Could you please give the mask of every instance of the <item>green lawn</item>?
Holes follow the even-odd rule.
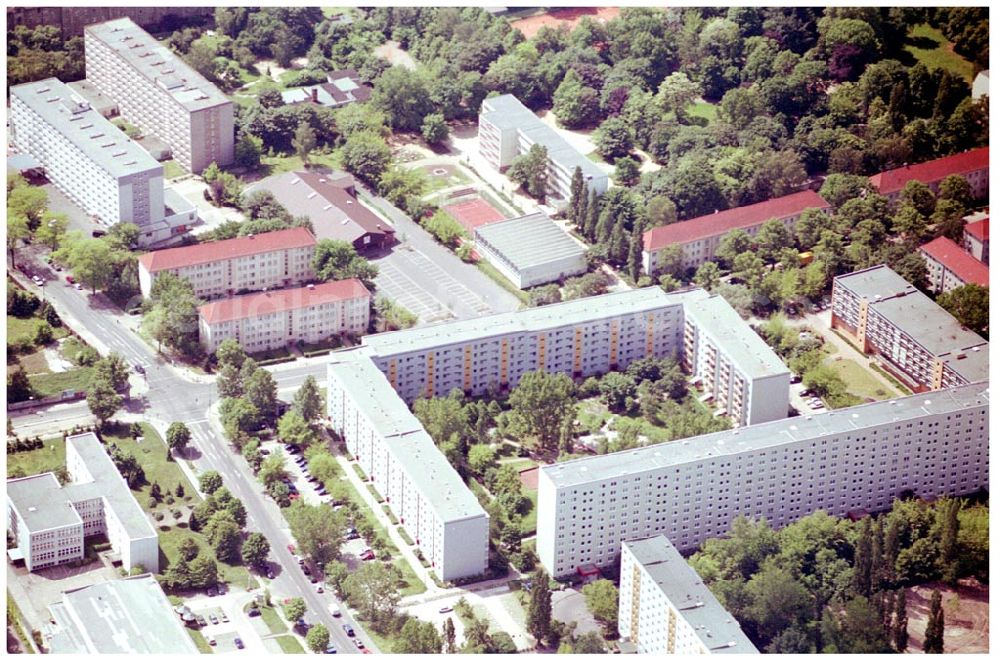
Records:
[[[36,652],[37,645],[25,632],[22,626],[23,617],[16,603],[8,591],[6,595],[7,601],[7,613],[8,623],[13,625],[19,638],[27,649],[21,653],[32,654],[38,653]]]
[[[39,397],[55,395],[67,390],[72,390],[76,391],[85,390],[89,384],[93,371],[93,367],[80,367],[68,371],[56,373],[46,373],[29,376],[29,381],[33,389]]]
[[[44,446],[40,449],[7,455],[7,477],[18,476],[30,476],[64,468],[66,464],[65,455],[65,440],[61,437],[48,439],[43,441]]]
[[[848,392],[862,399],[870,398],[876,400],[884,400],[900,395],[885,386],[873,377],[869,371],[855,361],[848,359],[843,359],[839,361],[828,361],[827,365],[834,369],[844,381]]]
[[[394,560],[393,565],[401,572],[403,580],[407,585],[399,590],[402,597],[425,593],[427,589],[426,585],[416,574],[409,563],[405,558],[399,557]]]
[[[528,514],[524,515],[521,521],[521,530],[522,536],[529,536],[535,534],[537,527],[538,489],[528,489],[522,487],[522,492],[531,501],[531,508]]]
[[[186,630],[195,644],[200,654],[213,654],[214,650],[208,643],[208,642],[200,630],[185,627]]]
[[[502,465],[511,465],[515,471],[520,472],[538,467],[539,463],[533,459],[527,458],[515,458],[511,459],[502,459],[498,462]]]
[[[281,635],[274,639],[279,643],[279,644],[283,653],[288,654],[304,654],[306,653],[298,639],[291,635]]]
[[[274,607],[270,606],[265,606],[261,608],[261,617],[269,629],[271,634],[280,634],[288,632],[288,627]]]
[[[337,16],[345,14],[349,12],[349,8],[331,7],[323,7],[322,10],[323,16],[326,18]]]
[[[303,163],[301,158],[296,155],[284,155],[268,156],[261,157],[261,177],[279,174],[287,172],[303,170]],[[327,154],[313,153],[308,160],[313,167],[324,166],[332,170],[341,170],[339,152],[335,151]]]
[[[417,168],[424,174],[428,185],[425,192],[425,195],[450,187],[471,183],[471,179],[455,166],[449,166],[447,167],[451,174],[439,175],[435,175],[428,171],[424,165]],[[429,166],[432,170],[434,166]]]
[[[706,102],[697,102],[688,107],[687,111],[690,116],[705,118],[710,123],[714,122],[718,115],[718,107],[714,104]]]
[[[913,28],[906,41],[905,49],[918,61],[923,63],[928,69],[939,68],[950,71],[963,77],[966,81],[971,83],[973,79],[973,64],[954,52],[951,44],[941,32],[927,24],[921,24]]]
[[[164,179],[170,179],[184,175],[186,172],[174,159],[170,159],[162,162],[162,166],[164,167]]]

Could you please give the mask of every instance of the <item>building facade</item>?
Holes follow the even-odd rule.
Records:
[[[764,518],[778,528],[820,509],[841,517],[856,508],[874,512],[890,508],[892,501],[907,490],[922,498],[967,494],[988,487],[989,389],[985,381],[935,392],[787,419],[616,453],[543,466],[539,473],[537,551],[541,562],[553,577],[567,577],[584,564],[617,565],[622,542],[664,534],[680,551],[692,551],[709,538],[724,536],[736,517]]]
[[[199,340],[206,353],[213,353],[223,341],[229,338],[236,339],[247,352],[255,352],[281,347],[297,341],[316,343],[338,334],[362,334],[367,331],[370,319],[371,294],[358,279],[349,279],[297,288],[279,290],[214,301],[199,307]]]
[[[213,162],[221,166],[232,163],[234,156],[234,105],[217,88],[127,17],[86,26],[84,33],[87,78],[104,94],[116,100],[122,117],[169,145],[176,161],[189,171],[199,173]]]
[[[328,411],[332,427],[364,470],[437,574],[446,582],[481,575],[488,566],[489,517],[423,428],[364,352],[353,351],[333,353],[328,369],[327,393]]]
[[[788,231],[793,232],[797,221],[807,209],[818,209],[828,214],[831,206],[814,191],[807,190],[755,204],[727,210],[689,220],[658,227],[643,234],[643,268],[647,274],[655,274],[661,269],[662,255],[667,248],[675,245],[681,248],[680,260],[682,269],[696,268],[706,262],[713,260],[723,237],[732,230],[742,230],[754,237],[767,220],[778,219]]]
[[[621,636],[635,645],[639,654],[756,654],[760,653],[743,631],[735,618],[721,605],[701,579],[666,537],[660,535],[650,538],[622,542],[621,553],[618,625]]]
[[[608,189],[608,175],[593,162],[574,148],[553,129],[547,125],[513,95],[507,94],[488,98],[483,101],[479,117],[479,153],[492,168],[501,172],[511,165],[513,159],[528,152],[536,143],[546,148],[548,157],[547,190],[556,205],[564,204],[570,200],[571,181],[576,168],[580,168],[588,191],[595,191],[599,196]]]
[[[988,211],[984,213],[977,213],[964,218],[967,222],[963,229],[963,246],[967,252],[982,263],[989,265],[989,216]]]
[[[79,207],[107,225],[123,222],[135,223],[143,231],[163,221],[165,216],[163,169],[149,154],[65,85],[55,78],[13,86],[10,91],[11,141],[18,150],[31,155],[44,165],[48,179]]]
[[[98,438],[92,432],[66,437],[66,466],[71,482],[61,486],[52,472],[19,479],[10,479],[7,484],[8,526],[16,541],[16,547],[29,572],[84,558],[84,538],[100,534],[105,535],[126,570],[140,565],[146,572],[159,573],[159,549],[157,533],[137,502]]]
[[[312,263],[314,257],[316,241],[311,232],[302,226],[265,233],[150,252],[139,256],[138,266],[140,289],[144,298],[149,298],[155,280],[163,273],[171,273],[190,282],[196,297],[204,299],[227,297],[248,292],[301,285],[316,278]]]
[[[988,287],[989,283],[988,267],[967,252],[960,246],[949,238],[941,236],[921,246],[919,250],[927,266],[929,289],[933,292],[946,292],[970,283]]]
[[[989,147],[981,147],[957,154],[917,164],[910,165],[877,174],[870,178],[871,183],[880,194],[889,198],[890,202],[897,200],[908,181],[917,181],[926,185],[936,194],[941,181],[952,174],[964,177],[971,187],[973,198],[979,200],[987,198],[989,183]]]
[[[475,250],[517,287],[523,289],[581,274],[587,271],[586,248],[571,237],[545,214],[538,212],[527,216],[486,224],[474,229]]]
[[[875,355],[883,367],[914,391],[919,392],[961,385],[988,379],[988,344],[983,338],[961,326],[951,315],[885,265],[880,265],[834,278],[832,300],[832,327],[848,333],[863,351]]]

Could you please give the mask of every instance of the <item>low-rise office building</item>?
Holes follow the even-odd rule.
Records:
[[[333,71],[328,73],[326,82],[317,84],[287,89],[280,94],[285,104],[311,103],[332,108],[337,108],[356,102],[364,102],[370,99],[372,91],[372,86],[362,81],[356,71],[351,69]]]
[[[618,622],[619,631],[625,639],[635,645],[639,654],[759,654],[757,649],[742,630],[736,619],[720,604],[711,591],[666,537],[660,535],[649,538],[622,542],[621,549],[620,584]]]
[[[592,161],[573,147],[551,127],[547,125],[513,95],[506,94],[485,99],[482,103],[478,127],[479,152],[491,167],[501,172],[511,165],[514,158],[527,153],[533,145],[538,144],[546,148],[548,157],[547,191],[557,205],[564,204],[570,200],[571,181],[576,168],[580,168],[588,191],[595,191],[599,196],[608,189],[608,175]]]
[[[660,269],[662,253],[666,248],[676,245],[680,247],[682,268],[695,268],[706,262],[713,260],[723,237],[732,230],[742,230],[752,236],[756,235],[766,221],[777,218],[790,231],[794,231],[795,225],[801,215],[808,209],[818,209],[828,213],[830,205],[814,191],[807,190],[754,204],[722,211],[688,220],[654,228],[643,234],[643,268],[647,274],[656,274]]]
[[[898,399],[776,421],[610,454],[543,466],[539,470],[537,552],[543,566],[555,577],[566,577],[585,564],[616,565],[622,542],[663,534],[682,552],[693,551],[708,538],[725,536],[735,517],[763,518],[778,528],[820,509],[841,517],[858,508],[872,513],[890,508],[895,498],[908,491],[922,498],[968,494],[988,487],[989,421],[989,387],[986,381]]]
[[[301,287],[278,290],[213,301],[198,308],[199,340],[206,353],[213,353],[225,339],[234,338],[248,352],[256,352],[284,346],[294,342],[317,343],[339,334],[361,334],[367,331],[370,318],[371,294],[358,279],[349,279]]]
[[[149,572],[159,573],[159,556],[158,535],[95,434],[90,432],[66,437],[66,467],[71,481],[61,487],[53,472],[7,481],[8,527],[15,539],[17,553],[30,571],[84,558],[84,537],[105,534],[115,553],[121,557],[122,567],[128,569],[138,566]]]
[[[893,201],[897,200],[906,184],[911,181],[917,181],[926,185],[936,194],[942,180],[951,175],[958,175],[964,178],[970,185],[973,197],[978,200],[987,198],[989,182],[989,147],[983,147],[917,164],[910,164],[874,175],[869,179],[878,192]]]
[[[358,252],[367,252],[391,246],[395,240],[395,228],[358,200],[354,178],[345,173],[326,173],[295,171],[269,177],[247,188],[246,192],[269,191],[282,206],[293,216],[305,216],[309,218],[317,240],[330,239],[350,242]]]
[[[963,246],[967,252],[982,263],[989,265],[989,211],[972,214],[964,218],[967,222],[963,229]]]
[[[87,79],[104,94],[115,101],[123,118],[168,144],[176,161],[189,171],[199,173],[213,162],[221,166],[232,163],[234,156],[234,104],[212,84],[175,54],[128,18],[121,18],[85,27],[84,34]]]
[[[683,366],[692,376],[716,409],[716,416],[727,415],[739,426],[754,424],[788,417],[790,371],[773,351],[740,317],[724,298],[717,294],[706,298],[684,303],[685,319]]]
[[[206,299],[231,296],[247,292],[301,285],[316,279],[312,264],[315,251],[316,239],[306,227],[295,227],[260,234],[149,252],[140,256],[138,261],[139,283],[143,297],[149,298],[155,280],[163,273],[170,273],[190,281],[196,297]]]
[[[198,655],[198,650],[159,584],[151,574],[143,574],[64,591],[60,601],[48,606],[54,622],[48,648],[52,654],[153,654]]]
[[[967,252],[950,238],[941,236],[921,246],[919,250],[927,265],[929,288],[932,292],[947,292],[963,285],[972,283],[985,287],[989,286],[989,276],[988,267]]]
[[[517,287],[523,289],[581,274],[587,271],[586,248],[571,237],[544,213],[538,212],[526,216],[487,224],[476,229],[474,235],[476,251]]]
[[[836,277],[833,284],[832,305],[832,327],[847,332],[866,353],[874,354],[884,368],[917,393],[988,379],[988,343],[978,335],[964,328],[946,311],[885,265],[880,265]]]
[[[328,412],[333,428],[345,443],[438,575],[446,582],[481,575],[488,565],[489,517],[415,417],[400,399],[384,376],[365,353],[353,350],[332,354],[328,370],[327,392]]]

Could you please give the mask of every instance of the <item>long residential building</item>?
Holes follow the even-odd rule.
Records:
[[[894,201],[898,198],[906,184],[911,181],[917,181],[926,185],[936,194],[942,180],[951,175],[958,175],[964,178],[970,185],[973,197],[978,200],[987,198],[989,183],[989,147],[983,147],[917,164],[908,165],[876,174],[869,179],[879,193]]]
[[[281,347],[297,341],[316,343],[338,334],[361,334],[367,331],[370,318],[371,294],[357,278],[300,287],[278,290],[213,301],[198,308],[199,339],[207,354],[214,352],[223,341],[229,338],[236,339],[247,352],[255,352]]]
[[[70,477],[70,483],[62,486],[52,472],[7,481],[8,527],[16,542],[15,547],[29,572],[84,558],[84,537],[104,534],[121,560],[122,568],[129,570],[138,566],[151,573],[159,573],[159,554],[158,535],[98,438],[93,432],[66,437],[66,468]]]
[[[232,163],[234,156],[234,111],[232,102],[212,84],[171,51],[127,17],[86,26],[84,33],[87,78],[103,93],[116,101],[122,117],[169,145],[176,161],[189,171],[198,173],[214,162],[221,166]]]
[[[737,516],[766,519],[772,526],[781,527],[821,508],[838,517],[858,508],[873,512],[889,509],[894,499],[909,491],[922,498],[973,493],[988,486],[989,436],[989,389],[986,381],[924,394],[777,421],[606,455],[569,461],[539,468],[537,550],[541,563],[553,577],[566,577],[585,564],[616,565],[622,542],[663,534],[682,552],[693,551],[707,539],[724,536]]]
[[[640,654],[755,654],[760,653],[742,630],[737,620],[719,602],[697,573],[665,536],[658,535],[651,538],[622,542],[621,553],[618,628],[623,638],[632,643]]]
[[[333,429],[338,433],[421,551],[442,580],[450,581],[477,576],[486,570],[488,563],[489,517],[416,418],[400,399],[384,376],[365,353],[353,350],[333,353],[328,369],[327,393],[328,413]]]
[[[198,655],[198,650],[155,577],[149,573],[63,590],[60,601],[49,605],[54,624],[49,639],[49,654],[149,654]]]
[[[482,103],[478,127],[479,152],[490,166],[499,171],[505,170],[517,156],[525,154],[536,144],[546,148],[548,159],[547,188],[549,194],[563,204],[569,201],[571,181],[576,168],[580,168],[588,191],[595,191],[600,195],[608,189],[608,175],[592,161],[572,146],[551,127],[547,125],[513,95],[506,94],[485,99]]]
[[[654,274],[660,270],[663,251],[672,246],[679,246],[681,250],[680,260],[683,269],[695,268],[704,263],[713,260],[723,237],[732,230],[742,230],[752,236],[756,235],[764,223],[772,219],[777,219],[790,231],[794,231],[796,222],[807,209],[818,209],[827,213],[831,206],[814,191],[807,190],[754,204],[722,211],[688,220],[654,228],[643,234],[643,268],[647,274]]]
[[[954,317],[884,264],[834,278],[832,297],[832,327],[847,332],[866,353],[874,354],[885,368],[913,390],[919,392],[970,383],[988,379],[989,363],[989,345],[983,338],[960,325]]]
[[[933,292],[946,292],[970,283],[989,287],[989,271],[988,266],[979,261],[948,237],[941,236],[921,246],[919,250],[927,266],[929,289]]]
[[[411,404],[419,397],[444,396],[456,388],[471,396],[483,395],[491,388],[514,389],[525,372],[538,370],[565,374],[577,379],[623,369],[638,358],[674,356],[689,363],[702,379],[701,387],[720,400],[720,406],[739,426],[787,416],[789,372],[768,347],[735,315],[725,317],[723,310],[730,307],[722,298],[697,289],[667,294],[655,287],[566,302],[516,312],[364,337],[363,346],[403,400]],[[710,331],[701,327],[722,323],[728,327]],[[691,337],[690,354],[686,355],[685,332]]]
[[[231,296],[248,292],[301,285],[316,279],[312,264],[315,251],[316,239],[306,227],[295,227],[260,234],[149,252],[140,256],[138,261],[139,283],[143,297],[149,298],[155,281],[162,273],[170,273],[190,281],[196,297],[206,299]]]

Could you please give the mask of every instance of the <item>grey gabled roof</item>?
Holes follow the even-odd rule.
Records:
[[[149,153],[104,117],[87,102],[63,83],[53,77],[43,80],[11,87],[10,92],[78,148],[86,157],[117,178],[135,173],[157,170],[162,174],[162,166],[153,159]]]
[[[487,224],[477,228],[475,232],[477,241],[483,241],[504,257],[520,271],[570,257],[578,257],[583,258],[586,254],[586,249],[574,240],[544,213],[537,212],[526,216]]]

